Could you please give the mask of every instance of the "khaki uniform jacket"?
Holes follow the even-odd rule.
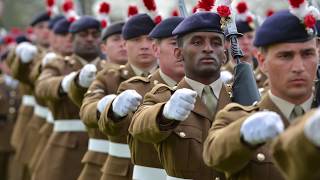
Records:
[[[104,128],[106,133],[109,133],[108,129],[111,129],[112,135],[115,136],[128,136],[128,143],[130,147],[131,157],[133,163],[137,165],[158,168],[163,168],[159,160],[156,150],[152,144],[143,142],[137,139],[132,137],[128,132],[128,130],[130,123],[135,123],[132,120],[133,113],[130,113],[125,117],[120,120],[113,120],[112,117],[108,116],[112,113],[111,104],[105,108],[105,114],[102,115],[99,121],[100,125]],[[142,97],[148,92],[156,85],[160,83],[165,84],[165,81],[160,77],[159,69],[147,78],[136,76],[120,84],[117,95],[124,91],[130,89],[136,90]]]
[[[189,116],[186,120],[181,122],[177,121],[164,119],[162,115],[162,111],[165,104],[176,90],[164,85],[157,85],[148,93],[145,96],[143,104],[134,115],[132,121],[134,121],[129,128],[129,131],[132,136],[144,142],[155,144],[160,160],[164,168],[169,176],[198,180],[209,180],[217,178],[224,179],[223,174],[206,167],[202,159],[203,142],[207,136],[209,128],[210,128],[214,118],[210,116],[208,110],[199,97],[197,97],[194,110],[192,110]],[[230,102],[230,97],[224,85],[220,93],[217,109],[221,109]],[[178,84],[177,89],[185,88],[192,89],[184,79]]]
[[[82,168],[81,159],[86,151],[88,143],[88,137],[86,132],[54,132],[50,137],[42,156],[41,161],[34,175],[35,180],[40,179],[55,180],[57,179],[64,180],[76,179],[79,175]],[[40,98],[46,100],[55,120],[70,120],[79,119],[79,107],[74,104],[65,93],[62,92],[61,87],[61,83],[64,77],[71,72],[80,70],[87,62],[75,55],[74,55],[54,60],[46,65],[40,75],[36,83],[36,95]]]
[[[10,140],[13,129],[17,116],[18,109],[20,104],[20,97],[18,89],[15,89],[6,85],[5,80],[4,82],[4,78],[1,74],[0,81],[0,105],[1,103],[0,110],[0,153],[5,152],[13,152],[13,148],[10,143]]]
[[[99,131],[98,126],[98,121],[100,114],[97,110],[97,104],[100,99],[107,95],[112,94],[116,94],[119,84],[124,81],[136,75],[130,65],[126,64],[115,68],[106,68],[101,71],[97,74],[96,79],[90,86],[85,96],[81,107],[80,116],[82,120],[88,128],[88,132],[92,138],[101,139],[107,139],[107,134],[103,134]],[[127,179],[131,179],[132,169],[130,173],[131,159],[126,159],[114,157],[109,156],[107,162],[101,162],[104,160],[102,158],[95,162],[104,165],[102,172],[108,175],[122,177],[122,178],[127,177]],[[109,140],[115,142],[122,143],[126,144],[126,136],[112,138],[108,136]],[[94,154],[92,154],[93,157],[87,159],[94,159]],[[111,177],[116,178],[118,177]]]
[[[101,176],[101,169],[107,157],[106,153],[97,152],[88,150],[87,151],[82,159],[82,163],[84,163],[85,164],[78,179],[79,180],[87,180],[85,179],[99,180]],[[69,98],[80,108],[82,104],[84,97],[85,93],[87,92],[88,88],[81,87],[78,83],[79,77],[79,73],[78,73],[74,81],[71,83],[70,90],[68,93]],[[109,69],[113,67],[119,67],[119,65],[113,64],[110,63],[105,60],[100,60],[92,63],[96,65],[98,72],[99,72],[104,69]],[[95,128],[91,128],[87,126],[87,127],[89,138],[97,139],[101,139],[102,136],[104,140],[108,137],[103,135]]]
[[[319,164],[320,160],[320,149],[308,140],[304,134],[304,127],[308,119],[314,114],[315,110],[312,110],[300,118],[296,119],[294,123],[283,133],[273,142],[272,151],[273,158],[276,163],[277,167],[279,167],[284,176],[288,180],[320,180],[320,168]]]
[[[278,169],[273,165],[270,149],[270,142],[256,147],[250,146],[243,141],[240,134],[240,129],[242,124],[246,119],[249,116],[256,112],[267,110],[278,113],[281,117],[286,127],[289,125],[289,122],[277,107],[271,100],[267,93],[258,104],[251,106],[243,106],[233,103],[229,105],[217,114],[216,119],[210,130],[204,145],[204,150],[203,157],[206,164],[216,169],[224,172],[228,178],[238,180],[251,180],[255,179],[264,180],[282,180],[283,178]]]

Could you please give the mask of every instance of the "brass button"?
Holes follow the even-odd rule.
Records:
[[[9,111],[10,114],[14,114],[16,111],[17,110],[13,107],[11,107],[10,106]]]
[[[150,79],[152,77],[151,73],[150,76],[149,74],[147,78]]]
[[[158,84],[159,82],[160,81],[154,80],[154,85]]]
[[[10,91],[10,95],[11,97],[15,97],[16,96],[16,92],[14,91]]]
[[[179,132],[179,136],[183,138],[186,136],[185,132]]]
[[[176,90],[177,90],[177,86],[175,86],[171,89]]]
[[[262,153],[258,153],[257,156],[258,161],[262,162],[263,161],[265,160],[265,155]]]
[[[123,75],[127,76],[128,74],[128,70],[123,70]]]
[[[220,180],[220,178],[218,177],[216,177],[215,180]]]

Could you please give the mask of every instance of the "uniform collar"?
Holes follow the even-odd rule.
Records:
[[[285,100],[272,94],[271,90],[269,90],[268,93],[272,102],[275,104],[287,119],[290,120],[290,116],[293,110],[296,105]],[[311,95],[311,97],[307,100],[301,104],[299,105],[303,108],[304,112],[308,112],[311,108],[312,103],[313,99],[313,95]]]
[[[200,98],[202,97],[203,89],[206,85],[205,85],[201,83],[191,79],[185,76],[184,78],[187,83],[191,86],[193,90],[195,90]],[[220,78],[218,79],[209,85],[212,89],[214,94],[217,98],[219,98],[221,89],[223,85],[223,83],[221,79]]]
[[[159,69],[160,76],[168,86],[173,87],[177,85],[177,82],[165,74],[160,70]]]
[[[147,72],[146,72],[135,66],[131,64],[130,65],[133,71],[136,76],[142,76],[144,72],[145,73],[146,73],[150,74],[156,71],[157,67],[158,66],[153,67]]]

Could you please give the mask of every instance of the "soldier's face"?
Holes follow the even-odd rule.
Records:
[[[59,44],[58,51],[60,53],[63,55],[68,55],[72,54],[73,50],[72,39],[72,35],[69,33],[62,35],[56,35],[56,42]]]
[[[282,43],[270,46],[265,53],[259,53],[258,57],[259,61],[259,65],[263,72],[267,74],[269,78],[270,87],[273,94],[288,101],[296,104],[301,103],[308,99],[312,95],[313,82],[316,77],[316,72],[318,60],[318,53],[315,39],[313,39],[308,41],[300,43]]]
[[[217,79],[220,75],[220,68],[225,61],[226,61],[226,57],[224,51],[224,37],[222,34],[213,32],[195,32],[190,34],[183,37],[183,43],[181,48],[177,49],[175,53],[178,58],[180,55],[184,62],[185,68],[185,72],[188,77],[202,77],[215,76]]]
[[[153,39],[147,36],[148,35],[144,35],[125,41],[125,46],[127,50],[128,56],[128,61],[135,66],[142,69],[149,68],[155,64],[156,62],[156,58],[154,52],[152,51],[152,47]]]
[[[48,26],[48,22],[42,22],[37,24],[33,27],[33,31],[36,38],[36,41],[41,45],[45,46],[49,46],[50,29],[49,31]]]
[[[98,55],[100,52],[100,31],[97,29],[88,29],[75,34],[73,41],[73,44],[74,52],[77,54],[85,56],[89,55]]]
[[[112,62],[118,64],[124,64],[126,63],[128,58],[127,56],[127,52],[124,46],[124,41],[121,34],[115,34],[110,36],[109,36],[103,44],[102,42],[101,48],[104,54],[105,53],[107,56],[111,63]]]
[[[165,38],[154,43],[153,48],[157,57],[159,60],[159,65],[162,72],[169,76],[173,79],[179,82],[184,75],[184,65],[182,60],[177,58],[174,54],[174,51],[177,47],[177,41],[176,37],[172,37],[168,38]]]
[[[245,58],[249,58],[252,57],[253,54],[252,54],[255,49],[253,45],[254,36],[254,32],[246,32],[248,33],[244,33],[243,36],[238,39],[239,40],[239,44],[242,51],[243,51],[244,55]]]

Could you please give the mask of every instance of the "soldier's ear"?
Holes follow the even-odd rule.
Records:
[[[229,62],[230,58],[230,53],[228,52],[230,52],[228,48],[227,47],[224,51],[224,58],[222,62],[224,63],[222,64],[227,64]]]
[[[183,62],[183,57],[181,48],[177,47],[174,49],[174,55],[179,61],[182,60]]]
[[[152,44],[152,48],[155,56],[157,58],[159,58],[160,54],[160,50],[159,43],[156,41],[155,40]]]
[[[258,62],[260,70],[264,73],[267,74],[268,72],[268,70],[266,64],[266,53],[264,53],[259,50],[256,55],[257,57]]]

